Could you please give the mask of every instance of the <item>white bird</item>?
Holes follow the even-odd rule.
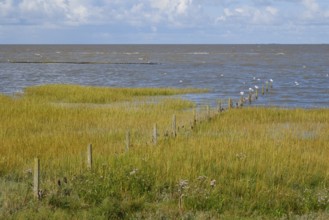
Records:
[[[273,79],[268,80],[271,82],[273,82]]]
[[[299,84],[296,80],[295,82],[295,85],[298,86],[299,86]]]
[[[243,96],[244,94],[243,90],[242,92],[241,90],[240,95]]]
[[[179,80],[179,83],[182,83],[183,81],[184,80]]]
[[[254,86],[256,90],[257,89],[260,88],[256,85]]]
[[[249,91],[251,92],[255,91],[251,88],[249,88]]]

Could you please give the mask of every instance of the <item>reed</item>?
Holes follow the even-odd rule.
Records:
[[[3,204],[0,210],[0,218],[58,218],[63,219],[76,218],[187,218],[193,216],[197,218],[241,218],[245,217],[276,218],[307,216],[329,217],[326,211],[329,207],[328,143],[329,109],[295,109],[255,108],[231,109],[202,122],[199,118],[206,118],[208,110],[203,115],[198,114],[198,121],[194,121],[195,115],[194,104],[185,100],[169,98],[153,100],[139,98],[146,93],[132,95],[129,102],[112,101],[110,105],[96,102],[97,92],[87,99],[95,102],[84,102],[82,96],[88,96],[91,86],[78,92],[79,98],[62,99],[56,94],[62,92],[55,89],[44,96],[38,89],[44,89],[48,86],[34,88],[20,97],[11,98],[0,95],[0,200]],[[40,188],[44,193],[43,198],[35,202],[32,185],[33,177],[31,173],[36,157],[40,159]],[[93,147],[92,170],[88,171],[86,164],[86,146],[91,143]],[[173,114],[175,118],[177,130],[175,138],[171,137]],[[130,131],[129,152],[125,149],[127,129]],[[152,130],[156,137],[156,148],[152,139]],[[164,95],[154,91],[150,94]],[[104,87],[99,90],[101,97]],[[193,130],[188,126],[194,123]]]

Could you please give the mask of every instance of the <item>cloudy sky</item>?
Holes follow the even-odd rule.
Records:
[[[127,44],[200,43],[204,44],[251,43],[329,43],[329,0],[0,0],[0,44],[19,43],[60,44],[64,43],[109,44],[123,43]]]

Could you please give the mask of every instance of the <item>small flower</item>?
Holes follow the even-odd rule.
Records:
[[[136,169],[134,169],[128,174],[132,175],[136,174],[138,170],[139,169],[134,168]]]
[[[29,175],[32,174],[32,169],[28,169],[24,171],[24,173]]]
[[[236,154],[236,157],[241,160],[242,160],[246,159],[247,155],[245,153],[241,152],[241,153]]]
[[[180,180],[179,185],[180,188],[183,189],[188,188],[188,180]]]
[[[214,179],[210,181],[210,186],[213,187],[216,185],[216,180]]]
[[[199,176],[197,179],[201,181],[205,180],[207,177],[205,176]]]

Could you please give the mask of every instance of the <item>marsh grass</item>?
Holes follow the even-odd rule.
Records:
[[[169,98],[161,98],[151,102],[144,95],[165,95],[152,89],[133,91],[116,89],[115,94],[125,93],[120,98],[98,99],[103,94],[108,94],[105,88],[94,88],[90,87],[50,85],[28,88],[26,93],[19,97],[12,98],[0,95],[0,156],[1,189],[0,194],[0,218],[23,218],[29,216],[35,218],[88,219],[95,217],[107,219],[126,218],[144,218],[149,219],[172,218],[240,218],[285,218],[303,216],[328,217],[329,197],[329,147],[328,143],[329,113],[328,109],[295,109],[255,108],[233,109],[222,113],[206,120],[206,111],[202,108],[198,109],[198,124],[191,129],[194,104],[185,100]],[[41,188],[45,194],[40,201],[34,201],[32,193],[32,170],[34,157],[39,157],[41,161]],[[86,150],[89,143],[94,145],[94,163],[92,171],[86,170]],[[171,137],[171,120],[175,113],[179,132],[176,138]],[[154,123],[157,123],[159,136],[157,146],[152,145],[152,131]],[[131,146],[128,152],[125,151],[125,135],[128,129],[131,133]],[[64,94],[69,92],[78,96],[67,98]],[[165,93],[174,94],[181,92],[176,90]],[[62,94],[63,87],[67,91]],[[120,104],[114,104],[129,100]]]
[[[99,87],[85,86],[75,85],[55,84],[50,85],[44,85],[29,87],[24,90],[25,96],[29,98],[36,98],[46,100],[46,101],[74,103],[110,103],[120,101],[131,101],[132,99],[149,97],[152,96],[166,96],[180,94],[194,93],[207,92],[207,90],[203,89],[185,88],[187,89],[165,88],[117,88]]]

